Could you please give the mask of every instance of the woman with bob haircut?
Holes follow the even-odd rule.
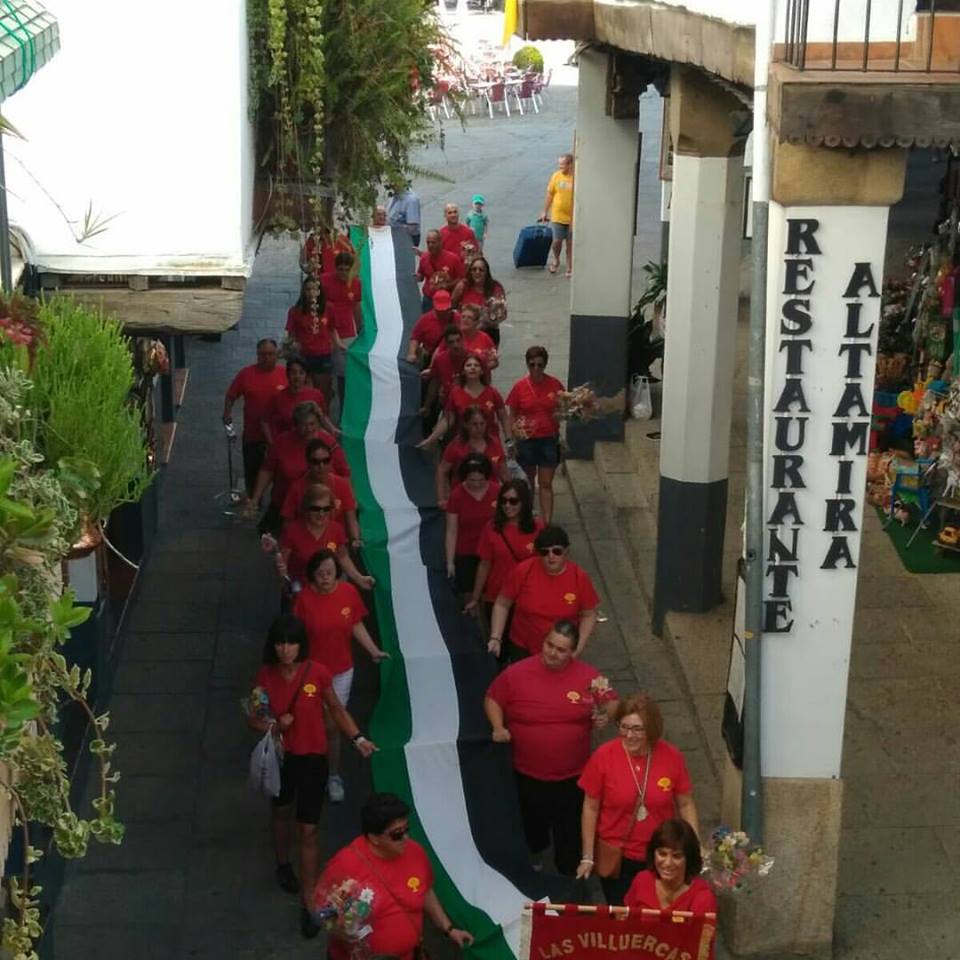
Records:
[[[272,801],[272,831],[276,862],[276,878],[283,891],[302,896],[301,933],[306,937],[314,937],[319,931],[308,913],[318,872],[317,824],[320,818],[328,775],[326,730],[324,708],[329,711],[336,725],[365,759],[378,748],[365,738],[334,692],[331,673],[324,666],[309,659],[306,629],[298,618],[286,613],[272,622],[263,650],[262,663],[254,682],[255,689],[265,694],[269,711],[268,716],[255,711],[248,719],[249,726],[262,733],[270,731],[281,740],[283,751],[280,792]],[[297,880],[290,862],[290,837],[289,822],[291,811],[295,815],[299,837],[301,881]]]
[[[649,842],[659,825],[680,816],[698,834],[699,822],[691,781],[682,752],[663,738],[663,718],[656,700],[645,694],[637,694],[620,701],[614,716],[620,736],[595,749],[578,782],[585,795],[581,819],[581,836],[583,856],[577,871],[577,878],[587,878],[594,872],[599,876],[608,905],[620,905],[635,876],[651,865],[647,860]]]
[[[599,599],[590,577],[582,568],[568,558],[569,538],[562,527],[548,525],[537,534],[533,544],[536,556],[520,561],[506,576],[492,609],[488,651],[500,657],[508,616],[512,613],[508,659],[513,660],[540,653],[543,641],[553,624],[559,620],[568,619],[578,622],[578,639],[574,655],[579,656],[583,651],[596,625]]]
[[[445,533],[445,558],[448,577],[454,580],[457,592],[462,595],[469,594],[473,587],[479,560],[477,549],[481,532],[495,513],[500,486],[499,480],[493,478],[493,467],[489,459],[482,454],[470,453],[459,465],[458,472],[461,482],[450,493],[446,506]]]

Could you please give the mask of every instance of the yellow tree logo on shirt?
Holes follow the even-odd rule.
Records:
[[[415,876],[411,876],[407,881],[407,887],[415,893],[418,892],[422,882],[419,878]]]
[[[566,603],[572,605],[576,601],[577,597],[576,593],[568,592],[563,595],[563,599],[564,599]]]
[[[351,615],[352,610],[350,606],[344,606],[340,611],[342,618],[347,618]]]
[[[304,693],[309,697],[314,697],[317,691],[317,687],[312,683],[307,683],[302,688]]]

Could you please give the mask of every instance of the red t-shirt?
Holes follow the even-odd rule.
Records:
[[[453,254],[462,260],[464,256],[463,245],[468,244],[476,250],[479,246],[477,238],[473,230],[465,224],[461,223],[455,227],[445,226],[440,229],[441,242],[444,250]]]
[[[717,899],[706,880],[699,876],[693,876],[687,890],[674,900],[666,909],[673,911],[687,911],[701,915],[705,913],[715,913],[717,909]],[[656,891],[656,874],[653,869],[646,869],[636,875],[624,899],[624,905],[633,908],[663,909]],[[712,948],[709,957],[714,957]]]
[[[486,296],[483,291],[469,285],[465,286],[460,299],[460,306],[467,304],[475,304],[483,308],[487,307],[489,299],[506,299],[504,288],[498,283],[493,283],[493,291],[490,297]]]
[[[393,957],[399,960],[412,960],[414,951],[422,936],[425,897],[433,886],[433,872],[428,858],[422,847],[412,839],[406,839],[402,853],[397,858],[385,859],[375,854],[366,838],[361,835],[333,856],[325,867],[316,887],[315,905],[325,905],[327,891],[345,880],[354,880],[361,890],[368,887],[373,891],[372,909],[367,921],[372,931],[364,940],[372,955]],[[351,953],[349,945],[331,935],[327,945],[331,960],[349,960]]]
[[[512,388],[506,400],[516,420],[521,419],[525,438],[537,438],[558,436],[559,425],[555,415],[557,393],[564,390],[564,385],[560,380],[545,374],[543,379],[536,384],[527,376],[518,381]]]
[[[326,313],[322,316],[317,316],[313,313],[301,311],[296,305],[289,308],[285,330],[298,345],[300,354],[306,358],[329,355],[332,353],[332,339],[329,327],[329,319]]]
[[[533,556],[534,550],[533,542],[543,526],[542,520],[535,519],[533,533],[523,533],[515,523],[506,523],[501,531],[495,530],[492,521],[482,531],[479,539],[477,552],[481,560],[485,560],[491,565],[484,588],[484,599],[490,602],[495,602],[508,575],[517,564]]]
[[[273,473],[273,480],[271,502],[281,507],[292,482],[304,474],[307,468],[305,451],[307,442],[294,430],[289,430],[275,437],[268,451],[264,467]],[[349,476],[349,469],[342,449],[336,443],[333,437],[325,431],[321,430],[315,435],[332,447],[331,470],[339,474]]]
[[[485,386],[478,396],[474,397],[464,388],[457,384],[453,384],[448,394],[446,406],[448,412],[455,414],[457,418],[462,417],[466,409],[471,406],[480,406],[486,417],[491,435],[495,435],[498,431],[498,415],[505,405],[500,392],[490,386]]]
[[[441,343],[445,329],[451,324],[459,325],[459,313],[451,310],[451,315],[446,321],[438,317],[435,310],[430,310],[420,316],[411,333],[411,339],[421,343],[427,354],[432,354]]]
[[[469,492],[465,485],[461,484],[452,489],[447,502],[446,513],[457,515],[458,521],[457,541],[455,551],[456,555],[476,555],[479,538],[484,527],[491,519],[495,510],[500,487],[499,481],[491,478],[483,496],[478,500]]]
[[[457,470],[463,459],[471,453],[482,453],[489,458],[494,467],[493,476],[499,477],[500,467],[504,461],[505,455],[501,442],[497,436],[489,436],[486,441],[485,449],[481,451],[472,447],[469,442],[456,438],[446,445],[441,459],[451,465],[450,478],[451,486],[456,486],[460,481]]]
[[[469,354],[473,354],[479,357],[485,365],[489,366],[497,355],[496,347],[492,340],[487,333],[481,330],[477,330],[472,333],[462,332],[463,349]]]
[[[291,578],[300,579],[304,578],[308,562],[316,552],[327,548],[335,553],[346,544],[346,536],[343,528],[337,521],[329,520],[319,537],[314,536],[303,519],[295,519],[284,526],[280,542],[281,549],[290,551],[287,563],[288,573]]]
[[[439,393],[441,400],[444,404],[450,389],[454,384],[456,376],[460,373],[468,355],[466,352],[454,357],[442,343],[434,353],[430,367],[431,377],[439,381]]]
[[[517,565],[506,577],[500,593],[513,602],[513,618],[510,633],[512,642],[534,654],[540,653],[544,639],[554,623],[561,619],[577,621],[581,612],[598,607],[599,599],[589,576],[576,564],[568,560],[564,569],[555,576],[547,573],[540,557],[534,557]]]
[[[291,393],[289,386],[285,389],[277,392],[273,395],[270,412],[267,419],[270,425],[272,436],[276,437],[280,434],[293,429],[293,411],[298,404],[305,402],[315,402],[324,412],[326,408],[325,399],[321,391],[312,387],[305,387],[295,394]]]
[[[321,275],[321,283],[326,299],[326,313],[341,338],[351,338],[357,335],[355,316],[355,305],[361,302],[362,294],[360,280],[356,277],[346,282],[339,279],[334,271]]]
[[[659,824],[676,816],[675,796],[692,794],[692,785],[683,755],[678,748],[664,740],[659,740],[651,751],[652,764],[647,782],[645,800],[648,816],[642,821],[634,820],[639,785],[643,785],[647,757],[632,758],[625,750],[622,739],[618,737],[598,747],[589,760],[578,782],[585,795],[599,801],[598,836],[607,843],[623,847],[625,856],[631,859],[645,860],[647,843]],[[636,783],[631,772],[631,764],[636,775]]]
[[[592,724],[594,703],[589,684],[600,672],[580,659],[571,659],[561,671],[550,670],[539,656],[527,658],[508,667],[491,684],[486,695],[500,705],[511,736],[514,768],[526,776],[548,781],[564,780],[580,775],[590,756]]]
[[[270,410],[276,394],[287,386],[286,369],[279,366],[268,372],[262,370],[255,364],[243,368],[236,375],[227,390],[227,396],[232,400],[243,398],[244,406],[243,439],[249,443],[266,440],[261,421],[269,418]]]
[[[293,612],[305,625],[309,642],[309,655],[311,659],[323,665],[335,676],[351,669],[353,663],[351,640],[354,626],[364,620],[367,610],[356,588],[351,584],[339,580],[331,594],[324,594],[309,586],[300,591],[294,604]]]
[[[347,234],[338,234],[334,240],[334,244],[324,243],[317,252],[317,238],[311,233],[307,238],[304,245],[304,259],[316,261],[313,265],[313,274],[319,281],[323,274],[335,272],[335,256],[342,251],[357,255],[355,250]]]
[[[330,489],[333,495],[333,511],[329,518],[342,524],[345,512],[357,509],[356,500],[349,480],[330,472],[325,485]],[[287,521],[295,519],[299,514],[303,496],[309,484],[323,481],[311,481],[305,472],[303,475],[291,483],[282,504],[281,513],[282,518]]]
[[[308,659],[297,665],[297,672],[288,681],[280,672],[279,665],[267,664],[260,667],[255,679],[255,685],[266,690],[272,715],[277,718],[290,711],[290,704],[299,685],[300,692],[292,709],[294,721],[282,736],[284,751],[294,755],[327,754],[327,740],[324,720],[323,691],[331,686],[332,676],[327,668]]]
[[[436,257],[432,257],[429,252],[422,254],[419,261],[417,276],[423,283],[422,291],[423,295],[431,298],[436,289],[450,289],[456,281],[462,279],[465,274],[465,268],[462,260],[458,255],[442,249]],[[437,281],[442,279],[444,281],[438,286]]]

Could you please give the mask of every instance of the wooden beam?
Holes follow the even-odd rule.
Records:
[[[221,286],[223,290],[240,291],[244,291],[245,289],[246,279],[241,276],[225,276],[221,278]]]
[[[149,290],[150,278],[144,275],[131,275],[127,277],[128,288],[132,291],[142,292]]]

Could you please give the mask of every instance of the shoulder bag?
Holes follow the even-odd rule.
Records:
[[[649,774],[655,747],[651,747],[647,759],[642,786],[638,781],[632,761],[627,753],[627,762],[637,790],[637,797],[628,829],[619,845],[606,842],[596,835],[594,872],[601,878],[614,879],[620,876],[624,848],[629,840],[637,822],[646,819],[648,813],[645,803],[645,798]]]

